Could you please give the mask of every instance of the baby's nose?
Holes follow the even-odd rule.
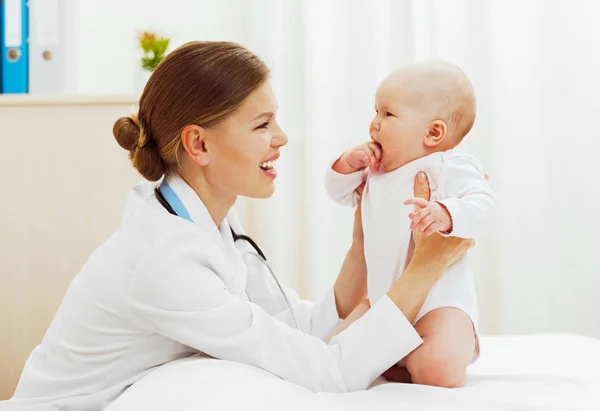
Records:
[[[372,120],[371,125],[371,129],[379,131],[380,126],[379,122],[376,117],[375,119]]]

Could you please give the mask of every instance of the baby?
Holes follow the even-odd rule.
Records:
[[[362,198],[362,219],[364,235],[364,250],[367,269],[368,299],[356,308],[334,333],[339,333],[367,311],[371,305],[387,293],[412,256],[411,230],[418,230],[426,235],[436,232],[441,235],[474,238],[482,234],[493,218],[496,207],[496,196],[488,185],[479,163],[471,157],[453,150],[470,130],[475,120],[476,106],[474,90],[466,75],[456,66],[441,62],[427,62],[400,68],[390,74],[381,84],[376,93],[375,116],[370,125],[371,140],[343,153],[328,170],[326,184],[329,195],[338,203],[356,206],[358,200],[357,187],[366,182]],[[474,285],[467,254],[447,270],[430,292],[415,320],[415,326],[424,343],[398,363],[406,367],[413,383],[447,387],[458,387],[464,385],[467,366],[478,357],[479,350],[477,332],[477,307]],[[431,190],[431,201],[412,198],[414,178],[420,170],[428,175]],[[419,206],[421,211],[408,212],[402,204]]]

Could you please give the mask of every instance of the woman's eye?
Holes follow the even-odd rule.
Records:
[[[266,122],[257,127],[258,128],[266,129],[268,127],[269,123],[270,122]]]

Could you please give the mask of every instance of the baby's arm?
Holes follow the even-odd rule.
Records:
[[[463,238],[476,238],[485,232],[491,225],[496,214],[498,202],[496,194],[489,185],[481,166],[477,160],[465,154],[456,153],[448,160],[440,187],[442,193],[446,199],[439,201],[448,211],[452,218],[452,230],[446,234]]]
[[[359,196],[355,191],[366,179],[369,167],[372,169],[378,165],[381,157],[381,150],[374,142],[367,142],[358,146],[343,153],[329,168],[326,174],[326,179],[325,184],[327,192],[334,201],[340,204],[356,207]]]
[[[418,199],[407,200],[404,204],[416,204],[424,208],[418,213],[408,215],[411,220],[411,229],[418,229],[426,234],[430,234],[436,231],[443,235],[450,235],[465,238],[475,238],[482,234],[490,226],[497,208],[497,196],[490,187],[477,160],[465,154],[453,153],[447,160],[442,174],[438,192],[447,199],[428,202]]]

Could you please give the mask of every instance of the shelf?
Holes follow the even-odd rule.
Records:
[[[137,105],[139,97],[135,95],[79,95],[75,94],[71,95],[42,95],[20,94],[0,94],[0,107],[31,106],[67,106],[90,105]]]

